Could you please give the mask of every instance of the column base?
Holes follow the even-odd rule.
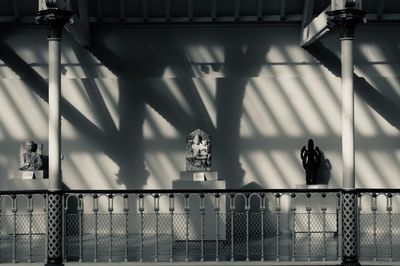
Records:
[[[356,257],[343,257],[343,260],[341,264],[343,266],[361,266],[361,265]]]
[[[64,260],[60,259],[48,258],[48,260],[46,264],[44,265],[47,266],[64,266],[63,261]]]

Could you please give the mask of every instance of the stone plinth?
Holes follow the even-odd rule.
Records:
[[[199,181],[214,181],[218,180],[218,172],[216,171],[206,171],[202,170],[204,171],[181,171],[180,174],[180,180]]]
[[[16,177],[17,175],[17,179],[29,180],[30,179],[40,179],[47,178],[47,172],[46,174],[44,170],[39,170],[35,171],[18,171]]]
[[[296,185],[296,189],[327,189],[329,188],[327,184],[311,184],[313,185],[299,184],[301,185]]]
[[[16,171],[15,176],[15,178],[7,180],[7,190],[13,191],[14,190],[47,190],[48,188],[48,174],[46,170],[40,170],[36,171]]]
[[[8,180],[7,181],[7,189],[8,191],[21,190],[47,190],[48,188],[48,183],[49,179],[10,179]]]

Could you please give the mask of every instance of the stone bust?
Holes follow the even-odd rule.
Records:
[[[41,170],[43,169],[43,165],[42,156],[38,151],[38,145],[31,140],[26,140],[28,141],[25,141],[24,145],[26,152],[23,153],[21,157],[21,163],[19,169],[23,171],[34,171]]]
[[[189,134],[187,137],[186,146],[186,171],[200,170],[204,170],[209,171],[211,166],[211,139],[209,135],[202,130],[198,129]]]

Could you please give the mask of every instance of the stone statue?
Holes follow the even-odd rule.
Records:
[[[197,129],[191,133],[187,136],[186,147],[186,171],[201,170],[205,170],[209,171],[211,167],[211,139],[209,135],[205,132],[199,129]]]
[[[26,142],[25,140],[25,145],[26,152],[23,153],[21,157],[21,166],[18,168],[23,171],[33,171],[42,170],[43,168],[43,163],[42,158],[41,151],[42,150],[38,151],[38,145],[31,140],[27,140]]]
[[[301,154],[300,155],[302,162],[303,168],[305,169],[306,175],[306,183],[307,185],[316,184],[318,180],[317,179],[317,173],[320,166],[321,156],[321,152],[318,146],[314,148],[314,143],[312,139],[308,139],[308,149],[304,145],[301,150]]]

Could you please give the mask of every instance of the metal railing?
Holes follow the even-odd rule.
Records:
[[[359,256],[365,260],[380,261],[387,261],[400,260],[400,190],[389,190],[373,189],[375,190],[360,189],[358,192],[358,205],[359,229],[358,235],[359,245]]]
[[[132,191],[66,191],[63,197],[63,251],[64,261],[90,262],[201,261],[342,261],[342,191],[333,189],[325,190],[154,190]],[[46,191],[30,192],[0,192],[0,262],[44,262],[47,256],[47,213]],[[391,261],[400,259],[400,216],[397,212],[399,190],[358,190],[358,235],[359,257],[363,260],[384,260]]]
[[[46,203],[46,193],[41,193],[17,192],[12,194],[0,193],[0,262],[17,262],[21,261],[28,262],[33,262],[44,261],[47,256],[46,248],[47,238]]]

